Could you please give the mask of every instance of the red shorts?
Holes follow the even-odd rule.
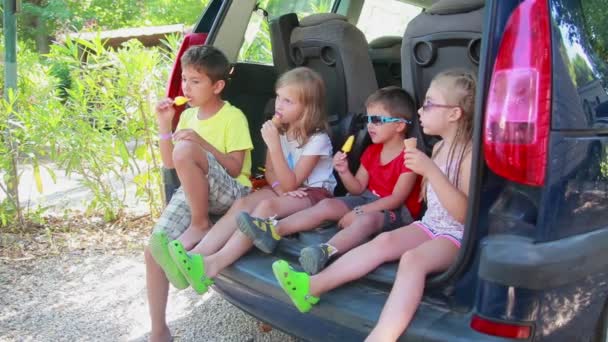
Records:
[[[333,194],[328,191],[327,189],[319,187],[309,187],[302,189],[302,190],[306,192],[311,203],[311,206],[313,206],[317,203],[324,199],[333,197]]]

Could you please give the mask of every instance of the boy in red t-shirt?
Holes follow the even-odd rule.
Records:
[[[315,274],[322,270],[333,255],[342,254],[366,241],[372,235],[409,224],[419,217],[421,209],[420,195],[420,179],[416,174],[404,166],[404,156],[403,141],[414,114],[415,110],[412,100],[403,89],[396,87],[387,87],[375,91],[366,101],[368,124],[367,128],[373,144],[366,148],[361,157],[361,164],[355,175],[350,172],[345,152],[337,152],[334,158],[334,166],[349,194],[344,197],[324,199],[314,206],[277,221],[273,218],[264,220],[243,214],[239,220],[254,222],[259,229],[250,237],[256,246],[264,246],[264,251],[270,254],[282,236],[313,229],[326,221],[339,221],[338,226],[342,229],[326,243],[307,247],[301,250],[300,263],[307,273]],[[295,191],[285,195],[296,196],[307,196],[305,191]]]

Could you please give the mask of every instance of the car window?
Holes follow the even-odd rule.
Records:
[[[239,53],[237,61],[242,62],[266,64],[273,64],[269,30],[267,21],[287,13],[296,13],[300,19],[311,14],[330,12],[335,0],[263,0],[258,3],[259,9],[252,14],[245,35],[244,41]],[[268,16],[266,19],[266,12]]]
[[[397,0],[367,0],[364,4],[358,21],[357,26],[364,34],[368,42],[372,41],[376,38],[386,36],[403,36],[406,27],[409,22],[421,12],[421,8],[401,2]]]

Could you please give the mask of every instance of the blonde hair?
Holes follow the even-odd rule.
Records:
[[[431,85],[438,84],[447,91],[444,95],[447,99],[449,104],[457,106],[461,110],[462,114],[458,122],[458,127],[454,139],[447,156],[446,175],[450,181],[458,187],[460,183],[460,172],[463,160],[466,154],[471,151],[473,124],[473,116],[475,108],[476,78],[474,74],[465,70],[448,70],[439,74],[431,81]],[[421,194],[422,198],[426,200],[426,189],[428,181],[425,176],[422,181],[422,189]],[[432,156],[433,161],[443,146],[443,141],[440,144]],[[452,171],[454,165],[457,167]]]
[[[288,86],[296,88],[298,100],[302,105],[304,109],[300,120],[293,123],[291,129],[295,138],[301,146],[305,145],[308,141],[309,137],[316,133],[322,132],[329,133],[329,128],[326,113],[326,107],[325,86],[323,80],[316,72],[309,68],[305,67],[297,67],[285,73],[277,80],[276,89]]]

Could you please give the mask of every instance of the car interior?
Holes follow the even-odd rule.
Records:
[[[274,82],[281,73],[298,66],[307,66],[318,72],[326,82],[328,117],[331,129],[333,146],[336,152],[349,135],[354,134],[356,138],[352,151],[349,155],[349,164],[354,172],[357,168],[360,155],[370,142],[364,121],[366,97],[380,86],[400,85],[411,95],[417,107],[421,106],[430,81],[437,73],[450,68],[465,68],[477,72],[480,50],[483,6],[484,0],[442,0],[431,3],[417,2],[425,7],[403,28],[401,37],[391,36],[381,36],[368,43],[364,34],[356,25],[356,8],[361,12],[363,1],[359,2],[361,6],[351,4],[350,11],[344,14],[330,13],[316,13],[299,18],[297,13],[288,13],[277,16],[263,16],[262,20],[268,20],[268,28],[273,64],[250,63],[236,60],[229,85],[225,92],[225,98],[243,110],[249,119],[251,133],[254,141],[261,141],[259,129],[262,123],[273,115]],[[331,225],[314,231],[297,234],[279,245],[281,251],[296,258],[301,248],[328,240],[336,231],[337,227]],[[394,280],[396,263],[384,265],[369,275],[368,279],[390,286]],[[430,151],[436,138],[423,135],[416,116],[413,124],[408,130],[408,135],[418,139],[419,148]],[[253,153],[254,170],[263,165],[265,150],[258,143]],[[231,42],[221,39],[223,34],[221,26],[212,43],[226,51],[234,51],[235,47],[227,48],[223,46]],[[334,195],[343,195],[346,191],[339,185]],[[244,10],[237,13],[227,13],[225,20],[232,15],[246,15]],[[250,9],[255,14],[257,7],[252,1]]]

